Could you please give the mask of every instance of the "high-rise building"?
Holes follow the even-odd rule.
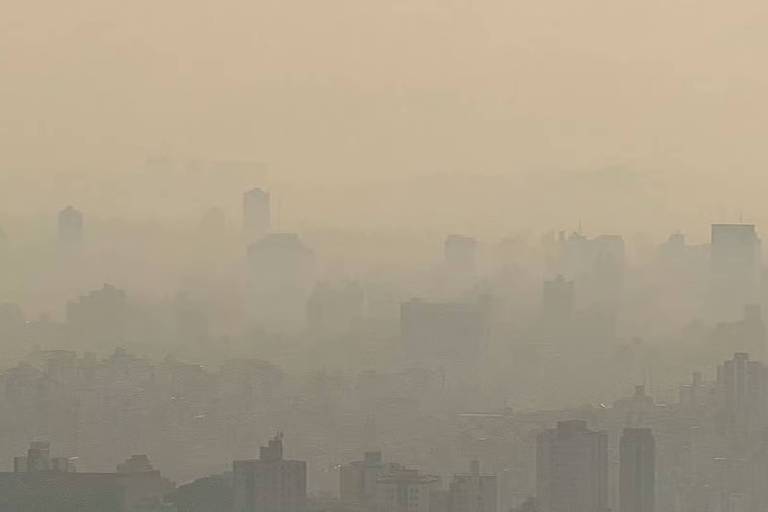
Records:
[[[282,433],[278,433],[266,446],[260,448],[260,458],[256,460],[241,460],[233,462],[233,477],[234,505],[233,512],[304,512],[306,505],[306,462],[302,461],[284,460],[283,455]]]
[[[544,430],[537,437],[537,504],[541,512],[606,512],[608,508],[608,482],[607,433],[600,431],[593,431],[587,428],[586,422],[581,420],[558,421],[557,428]]]
[[[400,468],[378,478],[375,505],[375,511],[380,512],[431,512],[431,493],[440,489],[440,477],[420,474],[418,470]]]
[[[279,332],[299,330],[305,325],[307,301],[314,283],[314,252],[304,244],[298,235],[291,233],[273,233],[250,245],[248,249],[249,281],[249,307],[250,319],[256,327]]]
[[[574,283],[565,279],[561,274],[553,279],[544,281],[542,293],[542,301],[541,310],[542,322],[548,326],[557,326],[562,327],[570,320],[573,312],[574,302]]]
[[[270,194],[260,188],[255,188],[244,193],[243,198],[243,226],[245,238],[248,243],[252,243],[257,241],[268,234],[271,229],[271,205]]]
[[[173,483],[161,475],[160,471],[154,469],[145,454],[134,456],[118,466],[117,471],[112,473],[78,473],[70,457],[50,457],[50,446],[48,442],[36,441],[31,444],[26,456],[14,458],[14,472],[0,472],[0,495],[2,499],[1,510],[76,510],[80,512],[102,511],[133,512],[140,510],[154,510],[162,507],[165,496],[176,487]]]
[[[49,442],[43,441],[33,441],[30,445],[26,457],[16,457],[14,460],[14,468],[15,472],[34,472],[47,471],[51,470],[50,450],[50,446]]]
[[[756,442],[755,451],[749,455],[748,462],[747,487],[749,495],[749,512],[762,512],[768,509],[768,487],[765,483],[768,479],[768,430],[763,431],[763,439],[758,445]]]
[[[631,397],[622,398],[614,402],[613,409],[624,417],[625,426],[637,426],[643,423],[647,417],[652,415],[656,407],[653,397],[647,394],[644,385],[636,385],[634,393]]]
[[[340,500],[346,504],[371,507],[376,499],[376,488],[378,479],[385,474],[390,474],[402,468],[399,464],[391,463],[383,463],[381,451],[370,451],[365,453],[362,461],[356,461],[340,466]]]
[[[105,343],[123,343],[129,321],[129,306],[126,292],[109,284],[104,284],[102,288],[81,296],[76,300],[68,301],[66,308],[66,319],[73,336],[77,337],[79,341]]]
[[[475,268],[475,264],[477,248],[477,243],[476,239],[468,236],[454,234],[447,237],[444,244],[444,256],[446,265],[449,271],[453,272],[468,273],[473,272]]]
[[[474,238],[462,235],[450,235],[445,238],[443,249],[443,260],[437,268],[431,288],[430,294],[441,299],[454,300],[458,298],[468,296],[477,285],[476,261],[477,249],[477,242]]]
[[[589,238],[579,233],[573,233],[567,238],[561,235],[560,241],[561,255],[561,272],[566,279],[574,281],[576,287],[579,291],[579,302],[581,306],[594,307],[602,310],[615,311],[618,307],[624,290],[625,258],[625,246],[623,238],[618,235],[601,235],[594,238]]]
[[[684,384],[679,387],[679,402],[681,407],[686,410],[694,410],[703,406],[706,402],[706,397],[707,389],[702,380],[702,374],[699,372],[692,372],[691,381],[689,384]]]
[[[467,359],[477,355],[485,346],[488,335],[488,304],[482,301],[474,302],[434,302],[416,299],[401,303],[401,315],[400,322],[402,338],[405,344],[405,350],[416,359],[430,358],[430,360]]]
[[[749,224],[712,224],[711,229],[711,310],[712,318],[718,320],[737,320],[746,305],[759,303],[760,294],[761,256],[761,243],[754,226]]]
[[[307,320],[311,332],[318,336],[340,336],[350,333],[361,321],[363,317],[365,304],[365,294],[363,289],[358,283],[351,281],[324,281],[315,286],[307,301]]]
[[[84,222],[82,213],[78,210],[71,206],[68,206],[59,212],[58,217],[58,237],[61,244],[73,245],[81,242],[83,238]]]
[[[734,439],[745,441],[751,436],[757,435],[761,436],[768,417],[768,369],[760,362],[751,360],[748,353],[736,353],[732,359],[725,362],[718,367],[717,374],[716,394],[718,403],[718,418],[722,431]]]
[[[743,309],[743,316],[739,320],[731,321],[723,321],[716,324],[710,335],[711,348],[724,357],[736,352],[748,353],[758,359],[764,359],[766,352],[766,331],[761,308],[758,304],[748,304]]]
[[[620,443],[620,512],[655,512],[655,441],[651,429],[647,428],[624,428]]]
[[[469,473],[454,475],[449,487],[451,512],[496,512],[498,500],[497,478],[495,474],[480,474],[479,461],[472,461]]]

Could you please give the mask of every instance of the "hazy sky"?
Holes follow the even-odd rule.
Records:
[[[265,185],[294,194],[285,216],[297,221],[314,208],[331,223],[367,216],[373,224],[393,224],[431,213],[453,216],[445,223],[467,228],[505,216],[533,215],[548,224],[572,218],[574,208],[594,224],[628,205],[628,222],[650,218],[674,229],[696,221],[731,220],[740,210],[753,221],[768,217],[764,199],[768,74],[764,66],[768,40],[768,5],[761,1],[683,0],[618,1],[614,0],[241,0],[203,1],[31,0],[4,4],[0,18],[0,200],[4,211],[45,209],[47,202],[80,204],[101,212],[119,205],[132,214],[142,207],[141,200],[121,201],[115,199],[130,192],[140,199],[153,183],[174,178],[150,175],[142,168],[146,156],[260,161],[268,168]],[[156,213],[167,205],[200,206],[183,198],[201,191],[180,188],[166,197],[148,192],[145,207]],[[226,187],[209,184],[213,202],[220,201],[238,181],[230,179]],[[314,196],[319,182],[337,199],[332,209]],[[455,213],[466,184],[468,215]],[[394,217],[389,217],[393,201],[403,201]],[[114,178],[119,190],[105,190]],[[429,207],[418,201],[430,193]],[[361,196],[350,198],[349,185]]]

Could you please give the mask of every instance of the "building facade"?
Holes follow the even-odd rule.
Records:
[[[498,500],[497,478],[495,474],[481,474],[479,462],[473,461],[470,466],[470,473],[454,475],[449,487],[450,497],[450,512],[496,512]]]
[[[620,473],[619,477],[620,493],[620,512],[655,512],[655,440],[651,428],[624,428],[620,442]]]
[[[266,447],[261,447],[259,459],[234,461],[233,469],[234,512],[304,512],[306,505],[306,462],[287,460],[283,458],[282,434],[277,434]]]
[[[559,421],[556,428],[543,431],[537,436],[537,502],[540,512],[608,512],[608,468],[607,445],[608,438],[606,432],[589,430],[585,421],[579,420]]]

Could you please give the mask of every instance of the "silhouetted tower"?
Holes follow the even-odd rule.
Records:
[[[493,474],[481,474],[479,461],[473,460],[470,464],[470,469],[469,473],[455,475],[449,486],[451,512],[496,512],[498,503],[497,476]]]
[[[246,241],[250,243],[257,241],[269,233],[271,229],[271,202],[269,193],[259,188],[255,188],[244,193],[243,198],[243,227]]]
[[[60,243],[68,245],[75,245],[82,242],[84,225],[83,214],[72,206],[68,206],[59,212],[58,217],[58,236]]]
[[[233,469],[234,512],[303,512],[306,507],[306,462],[285,460],[283,454],[282,433],[278,433],[266,447],[260,447],[260,459],[234,461]]]
[[[342,502],[358,506],[368,507],[372,506],[376,496],[377,479],[397,466],[393,464],[384,464],[381,451],[366,451],[362,461],[355,461],[341,466],[339,473],[339,494]]]
[[[254,326],[272,331],[282,332],[300,330],[306,322],[306,306],[314,280],[314,252],[303,243],[298,235],[290,233],[273,233],[250,245],[248,249],[249,280],[248,291],[250,318]]]
[[[673,265],[684,259],[689,248],[687,244],[685,234],[677,232],[670,235],[667,241],[662,244],[659,248],[658,254],[664,264]]]
[[[616,311],[620,304],[624,287],[625,261],[625,246],[623,238],[618,235],[601,235],[591,239],[584,236],[579,233],[573,233],[567,239],[562,236],[560,240],[562,259],[562,266],[561,271],[565,279],[574,281],[579,293],[579,304],[584,306],[595,307],[603,311],[612,312]]]
[[[761,243],[756,233],[754,225],[742,224],[712,224],[711,229],[711,303],[713,320],[736,320],[741,314],[745,305],[760,303],[760,263]]]
[[[466,236],[453,234],[447,237],[444,244],[444,255],[446,266],[450,272],[469,273],[474,272],[477,248],[477,242],[474,238]]]
[[[647,428],[624,428],[620,443],[620,512],[655,512],[655,441],[651,429]]]
[[[537,439],[537,501],[540,512],[608,512],[608,477],[607,436],[606,432],[589,430],[585,421],[580,420],[558,421],[557,428],[546,430],[540,433]]]
[[[555,279],[544,281],[542,295],[542,308],[541,313],[543,321],[548,324],[561,325],[570,320],[574,305],[574,283],[565,279],[562,275],[558,275]]]
[[[718,412],[717,417],[723,432],[735,441],[747,441],[757,435],[761,436],[768,417],[768,369],[760,362],[750,360],[748,353],[736,353],[731,360],[726,361],[718,367],[717,372],[716,394],[718,402]]]

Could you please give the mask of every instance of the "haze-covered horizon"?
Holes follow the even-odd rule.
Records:
[[[0,7],[0,512],[766,512],[768,506],[768,268],[762,243],[768,234],[767,86],[768,4],[755,0],[384,0],[122,0],[29,0]]]
[[[689,231],[706,222],[768,219],[760,191],[765,183],[764,128],[767,102],[761,101],[768,76],[760,62],[767,35],[759,28],[768,13],[761,2],[745,1],[727,6],[715,1],[627,2],[549,0],[541,2],[464,1],[324,2],[277,1],[205,3],[80,1],[72,3],[26,2],[5,10],[0,26],[0,152],[2,213],[52,212],[66,204],[76,204],[93,215],[149,218],[199,214],[212,205],[226,208],[245,187],[260,186],[282,192],[280,212],[291,225],[309,218],[327,226],[418,226],[467,230],[502,220],[513,229],[532,222],[542,229],[573,226],[573,216],[599,231],[649,228],[659,235],[669,227]],[[145,165],[159,156],[183,168],[187,162],[255,162],[262,171],[208,169],[202,178]]]

